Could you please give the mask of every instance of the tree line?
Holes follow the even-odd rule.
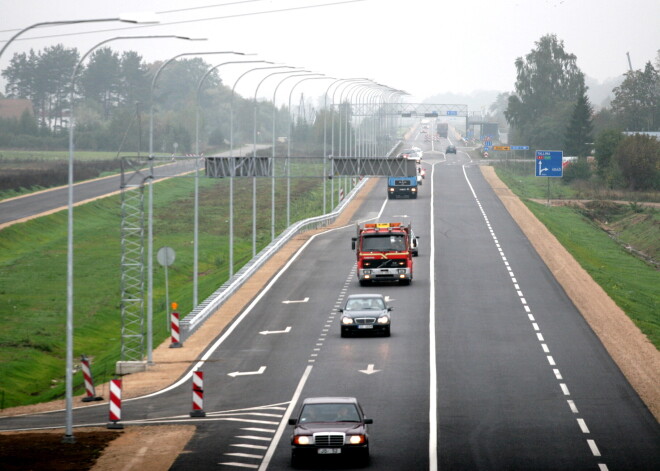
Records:
[[[564,155],[577,156],[578,162],[568,167],[564,175],[566,180],[596,178],[611,187],[625,187],[635,190],[660,190],[660,141],[643,133],[660,131],[660,50],[654,66],[649,60],[643,70],[632,70],[626,73],[623,82],[612,91],[614,97],[609,106],[595,112],[588,98],[584,74],[577,65],[577,57],[565,50],[563,42],[556,35],[548,34],[539,39],[532,50],[524,57],[518,57],[515,62],[517,77],[513,93],[500,94],[490,108],[491,112],[502,113],[510,126],[509,143],[529,145],[531,149],[563,149]],[[586,156],[595,156],[595,166],[587,162]]]
[[[11,148],[29,148],[50,150],[67,149],[68,129],[72,106],[75,110],[75,144],[77,149],[133,152],[147,149],[152,80],[163,62],[146,63],[135,51],[119,53],[108,47],[96,49],[76,75],[72,91],[72,74],[81,57],[77,49],[57,45],[38,51],[16,54],[11,59],[8,67],[1,72],[6,81],[5,94],[6,98],[24,98],[32,101],[35,116],[24,116],[19,119],[0,119],[0,146]],[[174,61],[162,70],[153,91],[154,106],[153,123],[154,151],[158,153],[191,153],[195,151],[196,119],[199,104],[201,149],[226,147],[230,132],[230,100],[234,108],[234,137],[237,142],[252,142],[254,123],[254,101],[236,95],[232,101],[232,90],[223,83],[216,69],[207,74],[212,67],[199,57]],[[275,135],[288,136],[289,116],[285,108],[276,108],[271,102],[259,102],[257,123],[260,142],[270,142],[272,135],[272,121],[275,114]],[[198,82],[205,77],[198,96]],[[312,137],[311,129],[307,134],[298,138]]]

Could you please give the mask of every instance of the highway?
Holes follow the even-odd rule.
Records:
[[[0,229],[15,223],[30,219],[54,212],[67,209],[68,201],[68,185],[46,190],[0,201]],[[96,179],[74,183],[73,200],[74,206],[79,204],[120,192],[121,184],[121,175],[117,174]],[[194,161],[190,159],[172,159],[172,163],[168,163],[163,157],[158,157],[154,165],[154,181],[177,176],[182,176],[194,172]],[[132,185],[139,184],[138,178],[146,179],[149,174],[147,170],[138,175],[132,169],[125,172],[135,179],[128,182]],[[253,151],[253,145],[247,145],[235,150],[232,154],[241,156]],[[217,153],[217,156],[228,156],[232,153],[228,152]],[[259,144],[256,148],[261,149],[268,147],[267,145]],[[203,174],[203,164],[200,164],[200,173]]]
[[[314,236],[208,349],[206,361],[193,367],[204,371],[204,418],[191,418],[191,385],[186,378],[161,393],[123,402],[122,423],[194,423],[198,430],[171,470],[290,469],[289,426],[285,423],[302,398],[313,396],[356,396],[374,423],[370,429],[372,470],[574,470],[651,470],[660,462],[660,427],[482,176],[477,165],[459,148],[457,155],[426,151],[423,163],[427,171],[418,200],[387,200],[384,180],[368,197],[352,221],[411,221],[420,241],[419,257],[415,258],[415,279],[410,286],[391,285],[360,287],[355,275],[355,255],[351,248],[354,224]],[[374,291],[388,296],[394,308],[391,337],[340,338],[337,309],[348,294]],[[0,430],[62,425],[63,412],[0,419]],[[106,405],[74,410],[75,425],[107,424],[108,411]],[[353,469],[350,463],[327,461],[310,469]],[[418,138],[413,144],[428,150],[429,144]],[[444,151],[445,139],[435,148]]]

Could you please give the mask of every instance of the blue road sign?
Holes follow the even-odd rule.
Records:
[[[563,151],[553,151],[537,150],[535,154],[536,155],[535,164],[535,176],[546,177],[563,177],[563,167],[562,163],[563,157]]]
[[[448,110],[446,113],[447,116],[455,116],[459,113],[456,111],[455,111]]]
[[[484,146],[483,149],[483,151],[487,152],[491,150],[492,147],[488,146]]]
[[[529,146],[510,146],[510,150],[529,150]]]

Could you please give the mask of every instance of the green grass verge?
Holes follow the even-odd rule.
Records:
[[[660,349],[660,272],[653,266],[628,251],[577,208],[564,206],[548,206],[530,201],[529,198],[537,198],[537,182],[514,174],[501,167],[496,167],[497,174],[523,201],[534,214],[555,236],[589,274],[626,313],[656,347]],[[660,240],[660,227],[657,214],[654,210],[648,210],[648,217],[643,218],[643,224],[628,224],[626,228],[628,240],[643,239],[656,247]],[[570,187],[562,190],[568,193],[572,191]],[[618,220],[622,220],[625,216],[617,215]]]
[[[67,212],[63,211],[0,230],[0,314],[3,328],[0,332],[0,408],[36,403],[64,397],[65,352]],[[121,323],[120,268],[121,257],[120,236],[121,207],[119,195],[76,207],[74,212],[74,360],[77,365],[82,354],[91,358],[95,382],[99,384],[113,377],[116,363],[120,358]],[[176,251],[176,260],[169,270],[169,300],[178,302],[182,313],[192,310],[193,226],[193,178],[177,178],[154,185],[154,250],[167,245]],[[229,179],[200,179],[199,252],[199,303],[228,279],[229,202]],[[234,273],[252,257],[252,180],[235,179]],[[323,182],[318,178],[291,180],[291,222],[322,213]],[[257,182],[257,252],[271,241],[271,180],[260,178]],[[166,317],[164,269],[154,262],[154,346],[169,338],[169,323]],[[276,179],[276,235],[286,227],[286,179]],[[82,375],[77,373],[74,380],[76,393],[83,392]]]

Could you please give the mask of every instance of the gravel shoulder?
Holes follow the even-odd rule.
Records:
[[[660,353],[624,313],[591,278],[516,196],[504,184],[496,175],[492,166],[481,166],[482,173],[500,199],[599,338],[609,353],[655,417],[660,421]],[[126,398],[136,397],[162,389],[181,377],[223,330],[304,243],[319,230],[299,235],[279,252],[205,323],[204,329],[200,329],[189,338],[181,349],[171,349],[167,341],[153,351],[154,365],[144,372],[124,376],[122,396]],[[153,426],[147,427],[127,426],[116,439],[111,441],[93,467],[70,469],[90,469],[94,471],[151,469],[155,471],[168,469],[193,435],[195,426]],[[371,179],[331,227],[339,227],[348,224],[365,197],[377,185],[378,179]],[[4,415],[18,415],[65,408],[64,400],[2,411]],[[107,398],[108,384],[97,386],[97,394]],[[74,407],[85,406],[80,397],[74,398]]]

